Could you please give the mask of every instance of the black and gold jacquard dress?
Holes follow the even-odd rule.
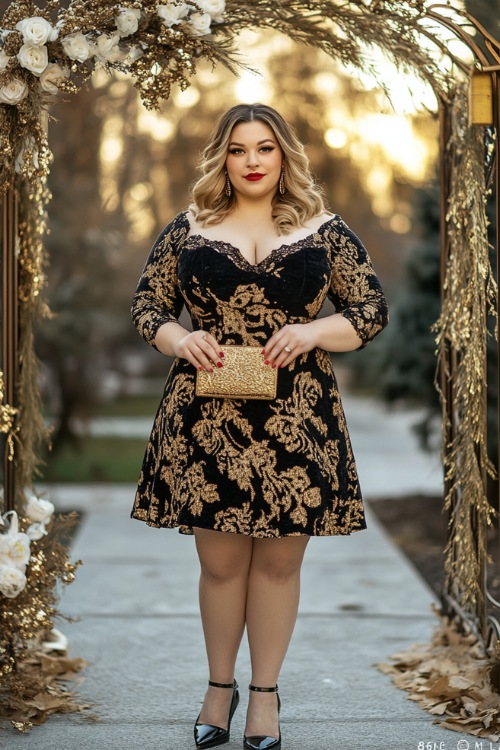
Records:
[[[185,359],[176,357],[169,371],[145,453],[131,516],[155,527],[178,527],[181,533],[190,534],[195,527],[242,534],[260,538],[299,535],[345,535],[367,528],[355,462],[329,351],[314,347],[278,371],[278,388],[275,400],[207,398],[195,395],[196,367]],[[195,329],[210,332],[220,344],[265,345],[270,336],[287,324],[306,323],[316,318],[328,296],[338,312],[350,321],[365,346],[388,322],[387,304],[365,247],[339,216],[335,214],[310,235],[291,244],[282,244],[259,263],[251,264],[234,245],[195,234],[188,236],[190,228],[186,210],[182,212],[161,232],[151,250],[134,295],[131,312],[135,327],[152,347],[159,326],[178,319],[185,303]]]

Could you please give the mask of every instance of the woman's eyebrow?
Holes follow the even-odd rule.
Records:
[[[272,143],[276,143],[271,138],[267,138],[263,140],[262,140],[257,143],[257,145],[260,145],[268,141]],[[232,145],[244,147],[246,145],[244,144],[243,144],[235,142],[231,142],[229,143],[230,147]]]

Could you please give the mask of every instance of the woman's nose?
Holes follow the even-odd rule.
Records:
[[[254,166],[258,164],[258,156],[256,152],[253,152],[249,151],[247,157],[247,165],[250,166]]]

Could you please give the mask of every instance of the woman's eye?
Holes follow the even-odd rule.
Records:
[[[239,148],[231,148],[233,149],[229,149],[229,153],[232,154],[236,154],[243,153],[243,149]],[[264,146],[266,147],[261,147],[260,151],[269,152],[274,150],[274,147],[270,146]]]

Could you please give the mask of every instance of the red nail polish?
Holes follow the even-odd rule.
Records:
[[[272,368],[276,368],[276,363],[273,363],[272,366]]]
[[[223,351],[220,351],[219,354],[220,357],[224,357],[225,356]]]
[[[217,367],[219,368],[223,366],[222,362],[217,362]]]
[[[203,366],[199,366],[198,369],[199,371],[203,371],[204,369],[204,367]]]
[[[265,360],[264,363],[264,364],[269,365],[270,363],[270,361],[269,360]]]
[[[209,368],[209,370],[208,370],[211,374],[213,372],[213,368]]]
[[[286,367],[285,366],[283,362],[281,365],[280,363],[280,368]]]
[[[265,349],[264,348],[261,350],[261,354],[264,354],[265,353]]]

